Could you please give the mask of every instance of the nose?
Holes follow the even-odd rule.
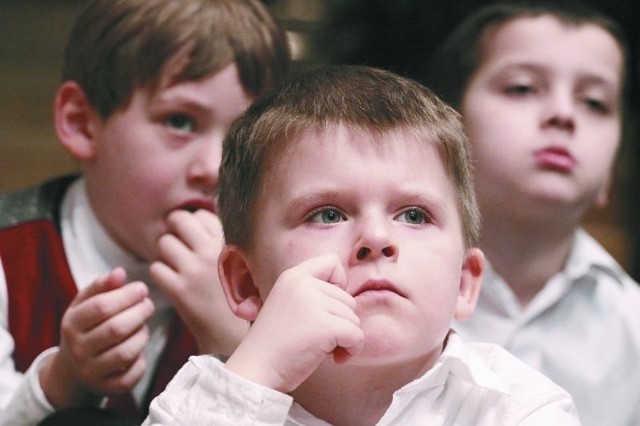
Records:
[[[354,246],[351,258],[352,262],[356,263],[384,258],[390,260],[396,260],[399,253],[399,248],[393,237],[393,232],[391,228],[391,224],[388,223],[382,218],[369,218],[363,224],[359,232],[358,238]]]
[[[575,110],[576,106],[572,95],[559,90],[557,91],[549,93],[547,101],[544,108],[542,122],[543,129],[544,128],[560,130],[571,133],[575,130],[576,124]]]
[[[218,138],[214,141],[209,140],[200,142],[198,146],[193,149],[191,154],[192,156],[189,166],[188,173],[188,180],[191,185],[199,186],[209,190],[216,189],[219,177],[219,168],[221,161],[221,142]]]

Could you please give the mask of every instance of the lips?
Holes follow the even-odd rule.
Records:
[[[180,210],[185,210],[190,212],[194,212],[201,209],[216,213],[216,209],[215,204],[212,200],[208,199],[194,199],[183,203],[177,208]]]
[[[571,172],[575,167],[576,161],[569,151],[565,148],[561,147],[548,147],[535,152],[534,157],[537,165],[542,168],[549,170],[553,170],[565,173]]]
[[[387,292],[392,292],[402,297],[407,297],[392,283],[386,280],[368,280],[360,287],[355,290],[353,294],[352,294],[354,298],[365,294],[371,293],[371,294]]]

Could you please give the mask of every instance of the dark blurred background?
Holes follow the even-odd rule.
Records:
[[[23,187],[57,174],[77,171],[77,166],[57,144],[52,124],[52,102],[59,79],[63,45],[78,6],[79,0],[0,0],[0,191]],[[418,64],[426,60],[450,29],[471,10],[488,2],[478,0],[264,0],[288,30],[295,57],[295,72],[318,64],[339,63],[364,64],[386,68],[419,80]],[[611,206],[607,210],[591,212],[584,225],[636,279],[640,280],[640,226],[637,219],[640,215],[640,192],[637,187],[640,177],[640,152],[636,117],[640,109],[640,12],[636,2],[628,0],[589,0],[619,22],[626,31],[631,47],[631,126],[628,139],[622,149]]]

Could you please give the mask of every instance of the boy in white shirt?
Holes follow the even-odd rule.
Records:
[[[640,371],[636,366],[640,353],[640,287],[580,225],[588,210],[606,206],[615,162],[621,139],[625,96],[626,41],[618,25],[607,17],[580,2],[535,2],[500,3],[481,8],[462,22],[442,44],[430,70],[437,75],[428,84],[460,110],[470,143],[479,205],[483,219],[480,246],[489,259],[477,311],[471,320],[453,326],[466,341],[496,342],[561,385],[572,395],[583,422],[591,426],[640,424]]]
[[[571,399],[566,392],[495,345],[465,345],[449,327],[453,318],[465,320],[474,310],[484,267],[483,253],[475,247],[479,223],[465,138],[457,113],[421,85],[385,71],[362,67],[334,67],[311,71],[259,100],[233,125],[224,142],[219,201],[226,244],[219,259],[219,272],[227,300],[236,315],[253,323],[249,332],[225,364],[211,356],[192,357],[160,396],[152,402],[146,424],[189,425],[198,424],[411,425],[578,424]]]

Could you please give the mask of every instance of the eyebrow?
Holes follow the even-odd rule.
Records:
[[[288,203],[288,207],[295,211],[307,208],[309,206],[317,204],[321,204],[324,200],[329,199],[344,199],[346,196],[339,191],[333,190],[319,190],[313,192],[296,195],[290,198],[290,202]]]
[[[151,97],[151,102],[161,107],[170,106],[179,106],[190,110],[203,111],[208,111],[210,108],[210,103],[204,98],[200,98],[196,96],[191,96],[180,93],[167,94],[165,93],[157,93]]]
[[[405,189],[399,188],[402,189],[389,199],[389,204],[395,204],[402,205],[406,207],[415,205],[425,207],[437,217],[443,217],[447,211],[447,203],[444,197],[438,194],[432,194],[428,193],[423,190],[413,190],[410,188]],[[351,199],[350,195],[338,190],[323,190],[319,190],[291,197],[287,207],[292,213],[297,213],[301,210],[307,210],[310,206],[326,204],[326,205],[341,204]],[[458,211],[457,200],[453,200],[454,212]],[[407,199],[407,202],[402,201]]]

